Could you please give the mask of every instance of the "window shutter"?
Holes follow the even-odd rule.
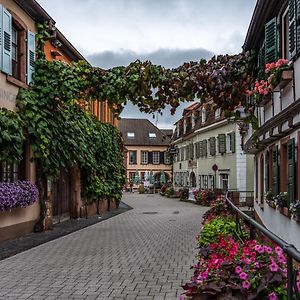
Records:
[[[207,140],[203,140],[202,142],[203,156],[206,157],[207,155]]]
[[[289,55],[290,59],[292,59],[296,56],[297,52],[297,37],[296,18],[296,1],[294,0],[289,0]]]
[[[263,58],[263,54],[262,47],[258,52],[258,59],[257,57],[258,61],[257,63],[258,71],[258,79],[261,80],[263,79],[264,75],[264,69]]]
[[[266,179],[265,181],[266,187],[266,191],[269,191],[270,187],[269,186],[269,176],[270,176],[269,172],[270,174],[269,169],[269,152],[267,152],[265,158],[265,172],[266,176],[265,174]]]
[[[148,162],[149,164],[153,164],[153,153],[152,152],[148,152]]]
[[[3,45],[3,7],[0,3],[0,49],[2,49]],[[2,55],[0,55],[0,68],[2,71]]]
[[[291,139],[288,143],[287,147],[288,157],[288,204],[293,203],[295,199],[295,139]]]
[[[10,13],[4,8],[2,10],[2,37],[3,42],[2,53],[2,71],[8,75],[12,75],[12,17]]]
[[[278,41],[277,28],[277,24],[276,17],[272,19],[265,25],[265,64],[275,62],[278,60]]]
[[[276,196],[279,192],[279,168],[278,151],[278,146],[276,146],[276,147],[272,152],[272,189],[273,192]]]
[[[295,4],[296,12],[296,34],[297,38],[296,40],[297,46],[296,48],[297,54],[300,54],[300,0],[296,0],[296,6]]]
[[[226,153],[226,135],[224,134],[219,134],[218,137],[218,149],[219,153],[223,154]]]
[[[215,156],[216,154],[216,139],[215,137],[211,137],[209,140],[210,148],[210,154],[211,156]]]
[[[29,84],[32,82],[32,78],[34,70],[35,56],[36,56],[35,51],[36,53],[35,40],[35,35],[33,32],[29,31],[27,33],[27,84]]]
[[[164,152],[159,152],[160,160],[159,158],[160,164],[164,164]]]
[[[190,159],[192,159],[193,161],[194,157],[194,145],[192,144],[190,144]]]
[[[230,141],[230,149],[232,153],[235,153],[235,132],[231,132],[230,135],[231,136]]]

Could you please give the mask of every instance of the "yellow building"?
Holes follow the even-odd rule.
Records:
[[[141,183],[147,180],[147,175],[152,171],[156,181],[160,180],[161,171],[165,174],[166,180],[170,180],[172,170],[170,158],[167,151],[170,143],[170,138],[172,134],[172,130],[161,130],[158,128],[147,119],[124,119],[119,120],[119,128],[123,136],[126,149],[125,162],[128,182],[133,181],[135,176],[138,172]]]

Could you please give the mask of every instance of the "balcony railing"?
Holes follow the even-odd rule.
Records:
[[[287,282],[288,300],[296,299],[300,299],[300,295],[296,284],[297,274],[297,270],[294,269],[294,261],[300,263],[300,253],[295,246],[286,242],[266,228],[258,223],[252,218],[245,213],[240,210],[231,200],[227,191],[225,198],[228,208],[236,215],[237,232],[241,231],[240,230],[240,218],[244,219],[245,223],[249,224],[250,230],[250,237],[255,238],[256,231],[262,234],[282,248],[287,255]]]

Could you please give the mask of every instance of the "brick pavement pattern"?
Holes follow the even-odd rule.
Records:
[[[178,299],[182,290],[180,286],[192,276],[190,268],[194,261],[195,251],[195,237],[199,232],[202,216],[206,209],[192,204],[162,197],[158,195],[142,195],[125,193],[122,200],[135,209],[53,241],[49,242],[0,262],[0,299],[102,299],[154,299]]]

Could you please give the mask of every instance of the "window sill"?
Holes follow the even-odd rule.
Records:
[[[25,83],[9,75],[7,75],[6,78],[7,81],[13,84],[18,87],[26,89],[28,88],[28,85]]]

